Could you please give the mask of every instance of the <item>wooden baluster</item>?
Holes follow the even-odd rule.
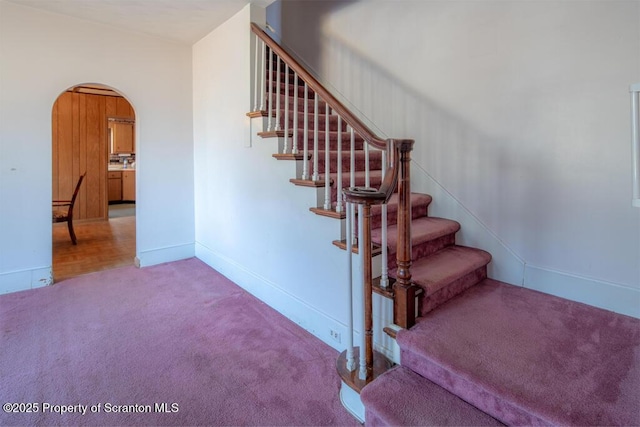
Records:
[[[353,128],[350,128],[350,187],[355,187],[355,132]]]
[[[350,187],[355,187],[355,132],[353,128],[350,128]],[[357,243],[358,239],[357,232],[354,226],[353,234],[353,238]]]
[[[259,107],[259,86],[261,71],[260,73],[259,54],[260,39],[255,34],[255,43],[254,74],[254,106],[253,111],[258,111]]]
[[[342,192],[342,154],[341,156],[342,144],[341,118],[338,114],[337,121],[337,128],[338,126],[337,135],[337,183],[336,188],[338,193],[336,209],[336,212],[340,213],[343,209],[342,202],[342,197],[339,196]]]
[[[292,154],[298,154],[298,75],[294,72],[294,106],[293,139],[293,143]]]
[[[364,308],[364,327],[363,333],[365,336],[365,356],[366,376],[365,380],[371,380],[373,377],[373,331],[372,308],[372,298],[373,294],[372,283],[372,250],[371,227],[371,205],[367,203],[362,205],[362,209],[363,219],[362,223],[363,231],[363,264],[364,276],[363,290]]]
[[[265,91],[266,69],[266,52],[267,48],[265,42],[264,44],[264,40],[261,44],[262,46],[262,55],[261,70],[260,74],[261,78],[260,89],[260,105],[259,110],[264,111],[265,109]]]
[[[318,138],[319,138],[318,109],[319,97],[317,93],[314,93],[314,119],[313,148],[313,175],[312,180],[315,182],[319,181],[318,164],[318,147],[319,143]]]
[[[275,131],[281,131],[280,116],[280,108],[281,100],[280,102],[281,94],[281,60],[279,56],[277,56],[276,87],[276,110]]]
[[[288,153],[289,149],[288,144],[289,146],[289,83],[288,85],[289,67],[285,63],[285,84],[284,113],[284,132],[283,153]]]
[[[361,333],[359,359],[359,380],[367,380],[367,368],[366,347],[366,297],[362,301],[363,314],[359,320]],[[361,270],[359,271],[362,285],[362,293],[364,298],[366,283],[365,270],[365,253],[363,233],[364,228],[363,223],[364,216],[363,213],[362,204],[358,204],[358,210],[357,217],[358,229],[357,231],[358,237],[357,241],[358,245],[358,252],[360,259],[360,266]]]
[[[271,48],[269,48],[268,61],[269,59],[268,66],[268,89],[267,87],[268,94],[267,98],[268,108],[268,120],[267,127],[268,131],[272,131],[274,126],[273,122],[272,111],[273,110],[272,103],[273,105],[272,98],[272,90],[273,82],[272,67],[273,57],[272,59],[273,54]]]
[[[309,180],[309,166],[308,143],[308,86],[305,81],[304,88],[304,106],[303,129],[303,165],[302,180]]]
[[[353,220],[352,216],[353,212],[353,204],[345,202],[346,214],[346,252],[348,260],[347,268],[349,285],[348,286],[348,293],[347,297],[348,307],[347,343],[346,362],[346,369],[351,372],[355,370],[356,364],[354,354],[354,337],[353,330],[354,326],[353,315],[353,265],[352,258],[353,254],[352,249],[353,242],[351,236],[353,225]]]
[[[365,143],[364,147],[365,163],[365,187],[370,187],[370,178],[369,149],[369,144]]]
[[[329,122],[329,107],[328,102],[325,106],[325,172],[324,177],[325,183],[324,187],[325,191],[324,208],[326,210],[331,210],[330,185],[330,178],[329,180],[330,172],[330,137],[329,133],[330,129]]]
[[[395,296],[394,301],[394,323],[403,328],[407,329],[415,324],[415,298],[416,288],[411,281],[411,214],[410,191],[410,170],[411,152],[414,142],[413,140],[395,140],[396,152],[399,158],[398,194],[399,200],[398,204],[397,279],[394,285]]]
[[[388,271],[388,243],[387,226],[388,228],[387,219],[387,205],[386,203],[381,206],[381,241],[382,251],[381,255],[382,257],[381,261],[382,267],[380,283],[380,287],[384,289],[388,288],[389,284]],[[384,180],[388,166],[387,157],[387,150],[382,150],[382,179]],[[393,150],[393,147],[389,148]]]

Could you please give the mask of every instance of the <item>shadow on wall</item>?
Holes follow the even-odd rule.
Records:
[[[336,12],[341,9],[360,2],[362,0],[329,0],[305,2],[303,8],[295,7],[295,16],[288,16],[290,4],[295,4],[298,0],[279,0],[266,7],[266,17],[268,25],[274,29],[277,36],[286,41],[286,47],[290,49],[295,53],[306,51],[317,53],[317,55],[304,55],[304,62],[314,70],[320,70],[322,46],[321,42],[323,17]],[[301,34],[306,34],[303,46],[297,42],[297,37]],[[286,26],[282,25],[283,20],[287,22]]]
[[[517,165],[509,163],[507,150],[514,150],[512,141],[484,133],[471,123],[421,94],[419,89],[410,86],[380,65],[381,58],[372,59],[365,56],[358,47],[323,29],[323,17],[360,1],[344,1],[306,2],[303,7],[294,6],[289,10],[287,1],[277,2],[267,9],[268,22],[277,22],[276,30],[280,32],[284,45],[298,56],[303,56],[304,63],[321,82],[375,132],[384,137],[407,138],[414,139],[412,190],[430,193],[445,193],[452,199],[458,214],[440,205],[443,201],[435,198],[431,209],[432,215],[447,216],[455,220],[471,215],[494,235],[521,233],[517,238],[521,240],[527,237],[519,230],[506,230],[523,223],[543,225],[552,219],[546,210],[534,209],[542,188],[554,188],[554,167],[546,169],[538,156],[528,156],[525,162]],[[459,239],[464,244],[483,247],[482,242],[464,234],[464,226]],[[527,244],[533,251],[544,250],[538,242],[528,237]],[[522,178],[535,173],[539,174],[539,181],[534,185]],[[513,221],[504,221],[504,213],[515,211]],[[488,197],[494,202],[489,206],[482,201]],[[509,193],[517,193],[519,198],[508,197]],[[286,20],[286,25],[281,26],[278,19]],[[467,208],[486,209],[470,212]]]

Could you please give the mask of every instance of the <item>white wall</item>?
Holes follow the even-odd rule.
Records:
[[[191,50],[189,46],[115,29],[110,27],[27,8],[0,0],[0,293],[44,285],[51,282],[51,187],[51,113],[53,104],[60,93],[69,87],[82,83],[102,83],[113,87],[125,95],[135,108],[137,123],[137,254],[142,266],[194,255],[193,162],[191,69]]]
[[[431,213],[461,220],[463,227],[461,242],[487,248],[494,254],[493,277],[640,317],[640,210],[631,206],[631,179],[629,85],[640,80],[640,1],[606,1],[578,2],[556,1],[401,1],[333,1],[281,2],[283,39],[387,136],[415,138],[413,189],[436,194]]]
[[[248,5],[245,9],[193,46],[196,233],[196,255],[201,259],[288,317],[330,344],[339,345],[328,336],[330,328],[342,332],[346,321],[346,270],[345,253],[332,245],[331,240],[339,238],[340,226],[336,220],[312,214],[308,209],[317,205],[317,195],[314,189],[293,186],[288,180],[295,177],[295,163],[272,159],[278,148],[276,139],[261,139],[254,134],[260,129],[244,115],[251,110],[250,72],[251,66],[250,20],[264,20],[264,11]]]

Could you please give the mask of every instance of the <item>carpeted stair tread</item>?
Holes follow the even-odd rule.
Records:
[[[366,408],[366,426],[503,426],[500,422],[434,383],[401,366],[397,366],[379,377],[374,381],[365,386],[361,393],[361,398]]]
[[[461,229],[458,222],[442,218],[434,217],[420,217],[422,218],[413,219],[411,223],[412,229],[411,228],[412,237],[411,241],[413,246],[428,242],[450,234],[454,234]],[[397,245],[398,229],[397,224],[387,226],[387,245],[389,254],[395,254],[397,250]],[[377,244],[381,244],[382,240],[382,228],[372,229],[372,241]]]
[[[433,381],[505,423],[521,425],[640,425],[640,320],[531,290],[487,279],[425,316],[410,330],[399,331],[397,337],[401,350],[402,365]]]
[[[426,297],[430,296],[460,278],[471,273],[476,270],[485,266],[491,261],[491,254],[479,249],[456,245],[445,248],[427,257],[414,260],[412,264],[412,279],[414,283],[424,289]],[[390,276],[395,278],[396,270],[389,271]]]

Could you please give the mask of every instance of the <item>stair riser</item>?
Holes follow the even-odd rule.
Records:
[[[281,82],[285,82],[285,81],[291,84],[296,84],[295,76],[294,76],[293,72],[289,72],[288,80],[284,71],[281,71],[280,76]],[[272,77],[273,81],[277,81],[277,75],[278,77],[277,68],[273,67],[275,68],[272,71]],[[298,79],[297,85],[302,86],[303,86],[304,82],[299,78]],[[268,79],[269,74],[267,70],[265,73],[265,78]],[[281,70],[284,70],[284,66],[281,65]]]
[[[382,166],[382,155],[380,151],[374,152],[373,151],[369,153],[369,166],[370,170],[381,170]],[[354,151],[355,163],[355,171],[365,171],[365,155],[364,151]],[[342,160],[342,166],[341,168],[342,172],[350,172],[350,163],[351,159],[350,152],[342,152],[341,156]],[[330,154],[330,173],[337,173],[337,151]],[[325,151],[319,151],[319,170],[324,171],[325,165]]]
[[[342,141],[341,146],[342,151],[350,151],[350,134],[343,133],[341,136]],[[305,138],[304,130],[298,130],[298,134],[297,138],[298,148],[301,153],[304,148]],[[314,131],[310,129],[307,133],[308,149],[310,153],[312,153],[314,144]],[[330,133],[330,139],[329,150],[337,150],[338,146],[337,133]],[[323,130],[318,132],[318,149],[325,149],[325,132]],[[363,150],[364,145],[364,141],[362,138],[356,137],[354,147],[355,150]]]
[[[427,242],[422,242],[412,246],[412,260],[414,260],[428,256],[448,246],[451,246],[455,244],[455,233],[452,233]],[[396,248],[392,248],[389,253],[389,259],[388,266],[389,270],[397,268],[396,255]]]
[[[420,315],[423,316],[452,298],[487,278],[487,266],[485,265],[465,275],[427,297],[421,298],[420,303]]]
[[[412,219],[416,219],[422,217],[427,216],[428,206],[426,205],[420,205],[416,206],[413,206],[411,211],[412,215]],[[371,220],[372,222],[372,229],[380,228],[382,224],[382,218],[381,214],[376,210],[372,210]],[[397,209],[392,210],[388,209],[387,218],[387,224],[392,225],[397,224]]]
[[[329,115],[329,131],[338,131],[338,117],[335,115]],[[325,130],[326,126],[326,120],[327,116],[323,112],[318,115],[318,122],[319,130]],[[304,113],[298,111],[297,118],[297,129],[302,129],[304,122]],[[295,116],[292,110],[289,110],[289,129],[293,130],[293,124]],[[309,129],[314,129],[314,118],[313,114],[308,114],[308,125]],[[280,115],[280,119],[281,127],[284,128],[285,120],[285,110],[281,108]],[[343,132],[347,132],[347,126],[345,122],[341,122],[341,127]]]
[[[293,113],[294,99],[292,95],[288,97],[288,100],[284,95],[284,93],[280,93],[280,103],[281,109],[284,109],[284,103],[286,99],[289,104],[289,108]],[[315,113],[315,100],[310,98],[307,101],[307,113]],[[301,95],[298,100],[298,112],[304,113],[304,99]],[[325,114],[325,101],[319,100],[318,104],[318,108],[319,114]],[[276,108],[276,104],[277,100],[274,94],[272,101],[274,110]],[[268,101],[267,104],[268,107]]]
[[[289,87],[289,97],[294,98],[294,91],[297,90],[299,99],[304,97],[304,86],[301,86],[292,84],[288,84]],[[273,81],[271,87],[272,93],[271,93],[274,98],[274,104],[277,94],[277,87],[278,89],[277,81]],[[287,83],[283,82],[280,82],[280,95],[282,96],[286,95],[286,91],[285,86],[286,88]],[[308,89],[308,98],[313,100],[315,96],[314,92]],[[265,93],[265,96],[268,97],[268,93]],[[281,101],[282,104],[282,98]]]

